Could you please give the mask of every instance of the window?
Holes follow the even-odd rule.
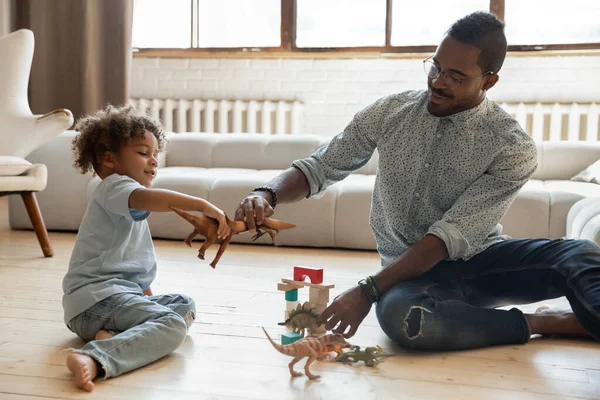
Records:
[[[600,43],[600,0],[544,0],[543,6],[534,1],[512,0],[506,0],[505,11],[507,41],[512,45],[540,45],[578,43]]]
[[[446,31],[454,21],[471,12],[490,10],[505,21],[509,50],[519,51],[555,49],[600,49],[600,25],[596,19],[600,14],[600,0],[452,0],[293,0],[135,0],[134,5],[133,32],[133,46],[138,52],[157,55],[166,54],[160,49],[203,52],[221,51],[236,52],[316,52],[363,51],[379,53],[430,52],[435,49]]]
[[[450,4],[447,0],[434,0],[410,2],[410,7],[406,6],[406,1],[394,0],[392,11],[392,28],[391,45],[396,46],[412,46],[437,45],[451,24],[461,17],[476,11],[489,11],[490,0],[465,0],[455,1]]]
[[[191,29],[191,6],[189,0],[171,0],[168,2],[161,0],[136,0],[134,4],[132,32],[132,46],[135,48],[189,48],[192,44],[190,35]]]
[[[362,46],[385,46],[386,0],[345,0],[341,8],[339,0],[297,0],[296,7],[297,22],[296,41],[296,47],[303,48],[351,47]]]
[[[198,9],[198,32],[197,39],[199,48],[258,47],[279,47],[281,43],[280,33],[281,21],[281,0],[199,0]]]

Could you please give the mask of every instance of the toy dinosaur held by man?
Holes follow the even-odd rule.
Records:
[[[247,231],[248,227],[246,221],[232,221],[227,217],[227,221],[231,229],[231,234],[223,239],[217,239],[218,222],[214,219],[204,216],[196,216],[175,207],[169,207],[175,212],[194,226],[193,232],[185,239],[184,243],[191,247],[191,243],[196,235],[203,235],[206,239],[199,250],[198,256],[201,260],[205,260],[205,252],[214,242],[221,243],[215,258],[209,265],[214,269],[228,245],[233,235]],[[295,225],[285,222],[270,218],[265,218],[262,224],[256,227],[256,233],[252,238],[253,241],[267,233],[274,242],[275,236],[280,230],[285,230],[295,228]]]

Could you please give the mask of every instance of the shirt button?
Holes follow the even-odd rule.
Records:
[[[441,134],[437,134],[437,138],[441,138],[442,135]]]
[[[421,195],[418,193],[419,192],[415,193],[415,197],[417,197],[417,198]]]
[[[427,168],[431,165],[428,163],[426,163],[425,166]]]

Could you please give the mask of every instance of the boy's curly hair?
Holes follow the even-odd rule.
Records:
[[[151,117],[138,111],[131,105],[116,107],[108,104],[105,108],[82,118],[76,123],[75,130],[80,132],[72,142],[72,147],[75,157],[74,167],[80,170],[82,174],[89,172],[98,172],[105,152],[110,151],[118,154],[122,146],[135,137],[143,136],[146,131],[152,133],[157,140],[159,152],[163,150],[166,140],[162,125]]]

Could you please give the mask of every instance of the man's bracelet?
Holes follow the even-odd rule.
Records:
[[[256,188],[255,188],[251,191],[254,192],[265,191],[270,193],[271,195],[272,200],[270,205],[273,210],[276,206],[278,201],[277,193],[273,188],[266,186],[261,186]]]
[[[365,279],[361,279],[358,283],[361,287],[366,295],[372,303],[378,302],[381,297],[381,293],[373,277],[369,276]]]

